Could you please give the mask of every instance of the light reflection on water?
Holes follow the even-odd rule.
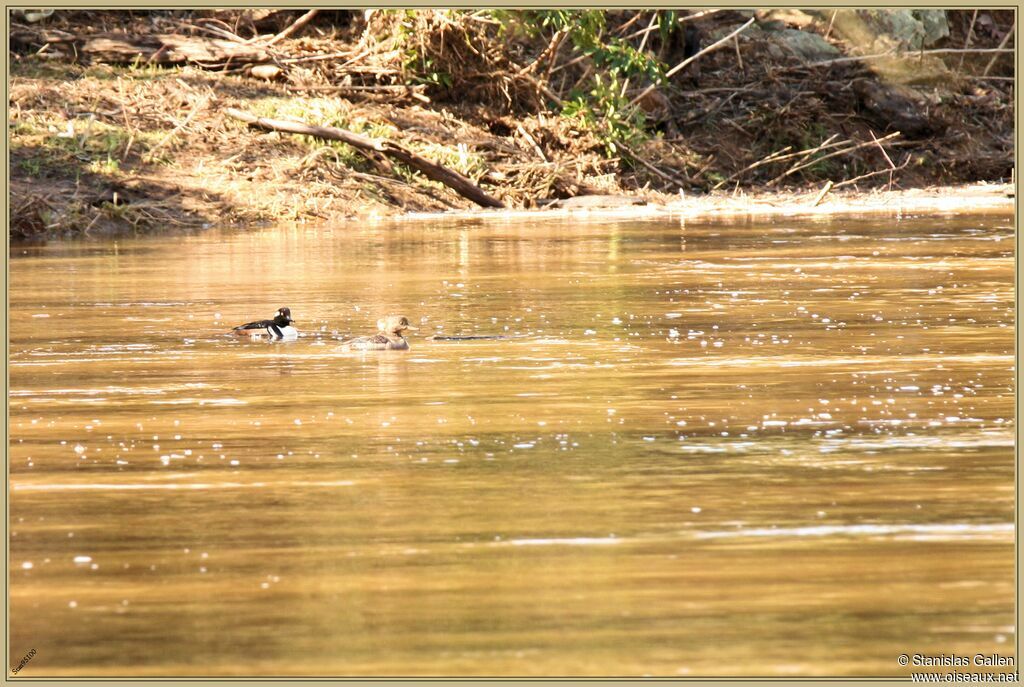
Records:
[[[38,651],[21,675],[901,675],[899,653],[1013,653],[1013,220],[982,218],[716,224],[664,222],[293,227],[12,249],[10,308],[11,655]],[[345,352],[337,338],[370,332],[378,316],[405,313],[418,328],[409,352]],[[275,345],[225,336],[232,325],[270,315],[288,305],[304,337]],[[504,340],[428,341],[430,335],[507,335]]]

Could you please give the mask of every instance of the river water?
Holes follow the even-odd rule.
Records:
[[[10,275],[10,666],[37,650],[20,675],[533,676],[909,675],[898,655],[1015,655],[1013,219],[992,216],[714,223],[681,221],[385,224],[271,228],[11,248]],[[373,333],[379,315],[406,314],[416,327],[409,351],[344,352],[337,337]],[[303,336],[294,342],[242,341],[224,334],[231,326],[272,315],[288,305]],[[431,335],[506,335],[501,340],[431,341]]]

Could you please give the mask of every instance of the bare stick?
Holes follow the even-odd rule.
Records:
[[[557,72],[579,63],[588,58],[588,55],[580,55],[568,62],[552,69],[550,73],[553,74]]]
[[[701,50],[689,58],[685,59],[666,73],[665,78],[667,79],[677,73],[688,65],[702,56],[717,49],[726,43],[754,23],[755,19],[752,17],[740,27],[707,47]],[[656,84],[652,84],[643,91],[628,103],[630,107],[634,106],[656,88]]]
[[[1015,19],[1010,28],[1004,36],[997,49],[998,50],[1002,50],[1015,31]],[[987,76],[994,65],[999,55],[995,53],[983,72],[982,76]],[[1009,49],[1008,52],[1014,53],[1015,49]]]
[[[833,186],[833,182],[830,180],[828,180],[825,185],[816,197],[813,203],[812,202],[812,207],[817,207],[821,202],[827,193],[831,190]]]
[[[840,155],[846,154],[867,146],[880,144],[885,141],[890,140],[901,135],[900,132],[894,132],[882,138],[857,144],[822,156],[801,164],[795,165],[785,172],[768,182],[768,186],[773,186],[787,176],[795,172],[827,159]]]
[[[547,57],[553,54],[561,44],[562,40],[568,35],[568,30],[562,30],[556,31],[548,45],[534,61],[520,70],[520,74],[533,73]]]
[[[968,31],[965,39],[964,50],[970,47],[972,36],[978,13],[978,9],[974,9]],[[963,64],[966,54],[962,54],[958,66],[957,71],[959,72],[963,69]]]
[[[308,24],[319,13],[319,9],[312,9],[300,17],[288,27],[269,40],[265,45],[269,46],[273,45],[279,41],[290,36]]]
[[[645,32],[641,41],[638,51],[639,53],[643,53],[647,41],[650,35],[650,32]],[[620,94],[620,98],[625,97],[630,81],[628,77],[624,81]],[[658,11],[655,11],[652,16],[647,29],[652,29],[654,28],[658,18]]]
[[[523,128],[521,124],[517,124],[517,132],[521,135],[533,146],[534,150],[542,160],[546,163],[550,162],[532,135],[531,135]]]
[[[517,73],[518,76],[525,79],[531,83],[538,91],[542,93],[560,107],[563,105],[563,100],[555,94],[543,83],[530,74],[526,73]]]
[[[714,190],[718,188],[746,172],[764,165],[794,158],[800,158],[799,162],[801,162],[811,154],[851,143],[850,139],[845,139],[834,143],[831,141],[839,135],[834,134],[817,146],[792,153],[785,154],[792,146],[788,146],[776,152],[771,154],[739,171],[716,185],[711,189]]]
[[[782,149],[773,153],[755,162],[740,170],[713,186],[711,190],[716,190],[722,186],[748,171],[772,162],[789,157],[785,155],[786,151],[790,150],[792,146],[787,146]]]
[[[803,151],[798,154],[794,154],[793,157],[799,156],[800,158],[796,163],[801,163],[815,153],[827,149],[850,143],[850,140],[840,141],[836,143],[832,143],[833,140],[838,137],[838,134],[834,134],[814,148]]]
[[[838,10],[833,10],[830,19],[829,24],[823,38],[827,41],[830,35],[831,31],[833,27],[834,21],[838,13]]]
[[[879,142],[879,141],[872,131],[869,130],[873,140],[876,143],[882,154],[890,166],[891,169],[895,169],[895,165],[884,148]]]
[[[834,184],[832,188],[835,189],[848,185],[853,184],[864,179],[882,174],[888,173],[891,175],[900,170],[904,169],[909,163],[912,156],[908,155],[906,161],[898,167],[894,169],[883,169],[861,175],[857,177],[838,183]]]
[[[624,33],[627,30],[643,16],[643,10],[639,11],[631,18],[626,22],[617,28],[613,33],[620,34]],[[623,39],[624,40],[628,40],[643,32],[645,30],[642,30],[634,34]]]

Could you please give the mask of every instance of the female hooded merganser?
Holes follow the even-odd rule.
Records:
[[[403,337],[403,332],[407,330],[416,330],[405,316],[398,316],[392,315],[378,320],[377,324],[379,331],[376,335],[348,340],[343,343],[343,350],[406,350],[410,349],[408,341]]]
[[[271,320],[264,320],[252,322],[234,327],[232,331],[235,335],[257,338],[267,337],[273,340],[283,339],[288,340],[296,339],[298,335],[297,329],[291,326],[294,322],[291,318],[289,308],[283,307],[278,310],[276,316]]]

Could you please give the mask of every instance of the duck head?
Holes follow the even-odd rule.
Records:
[[[391,315],[379,319],[377,323],[379,331],[396,336],[401,337],[404,331],[409,330],[415,331],[417,328],[411,325],[407,317],[403,316]]]
[[[288,326],[295,321],[291,319],[290,312],[290,308],[286,307],[283,307],[278,310],[273,322],[279,326]]]

